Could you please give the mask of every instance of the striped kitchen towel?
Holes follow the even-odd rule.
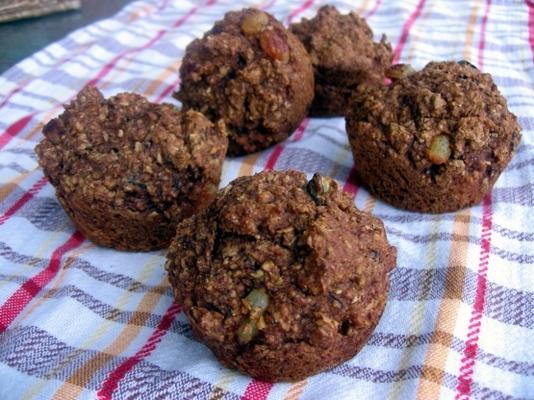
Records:
[[[514,0],[331,0],[343,12],[354,10],[366,17],[378,38],[385,32],[395,49],[395,61],[410,62],[418,69],[431,60],[466,59],[492,75],[523,128],[523,137],[516,155],[482,204],[456,213],[433,215],[401,211],[376,200],[354,182],[351,172],[353,162],[341,119],[307,119],[288,140],[262,152],[224,162],[222,186],[234,178],[267,169],[299,169],[310,175],[316,171],[335,177],[354,198],[355,205],[384,219],[390,241],[399,248],[398,266],[391,274],[391,289],[385,313],[367,346],[353,359],[329,371],[294,384],[273,384],[257,381],[222,367],[205,346],[194,340],[179,305],[175,304],[163,270],[164,252],[126,253],[97,247],[75,231],[38,166],[33,149],[41,137],[42,124],[54,116],[88,82],[99,87],[107,97],[125,90],[140,93],[152,100],[174,102],[170,95],[179,83],[177,73],[186,44],[204,32],[227,11],[246,6],[262,7],[285,23],[312,16],[324,2],[309,0],[175,0],[135,1],[117,15],[77,31],[11,68],[0,79],[0,399],[6,399],[341,399],[534,398],[534,2]]]

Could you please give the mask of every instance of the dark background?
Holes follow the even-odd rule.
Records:
[[[10,22],[0,23],[0,74],[18,62],[38,51],[47,45],[64,37],[70,32],[96,21],[111,16],[133,0],[82,0],[82,6],[81,10],[70,11],[34,18]]]

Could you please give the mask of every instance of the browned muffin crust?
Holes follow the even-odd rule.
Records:
[[[58,199],[79,230],[92,241],[100,245],[127,250],[146,250],[166,247],[172,238],[178,221],[206,207],[215,197],[220,178],[222,164],[227,147],[227,137],[222,123],[215,125],[196,111],[180,112],[173,105],[151,103],[141,96],[130,93],[122,93],[106,100],[95,87],[85,87],[60,116],[50,121],[44,128],[44,138],[35,149],[46,176],[55,188]]]
[[[309,20],[304,18],[301,22],[290,25],[290,29],[302,42],[310,55],[315,73],[315,97],[310,112],[310,116],[325,117],[344,116],[346,112],[352,93],[363,83],[367,85],[381,85],[384,80],[384,71],[391,65],[392,53],[390,44],[386,42],[384,35],[379,43],[373,42],[373,32],[364,19],[353,12],[343,16],[334,6],[327,5],[320,8],[316,16]]]
[[[166,268],[177,299],[183,306],[195,334],[209,346],[222,363],[257,378],[270,381],[296,381],[336,365],[354,356],[365,343],[379,320],[386,302],[389,285],[387,273],[396,265],[396,249],[388,244],[383,224],[379,219],[356,209],[350,197],[341,191],[333,179],[316,175],[308,182],[304,174],[295,171],[277,172],[270,171],[237,179],[222,191],[215,202],[203,212],[178,224],[176,236],[169,250]]]
[[[347,118],[347,130],[355,161],[356,172],[362,183],[376,196],[397,207],[415,211],[439,213],[456,210],[479,203],[492,188],[497,179],[510,160],[520,140],[520,128],[514,115],[508,110],[506,100],[500,93],[489,74],[484,74],[467,62],[431,62],[420,72],[411,72],[409,68],[397,67],[389,74],[394,80],[388,88],[375,89],[354,103],[352,111]]]
[[[308,54],[300,42],[271,15],[255,9],[246,9],[236,12],[230,12],[200,39],[194,40],[187,48],[180,70],[181,88],[173,95],[181,101],[185,109],[197,109],[213,121],[224,118],[229,132],[229,155],[237,155],[255,152],[286,139],[305,117],[313,97],[313,72]]]

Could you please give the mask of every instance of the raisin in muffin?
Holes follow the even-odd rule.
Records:
[[[212,120],[225,119],[229,134],[229,155],[240,155],[258,151],[287,138],[305,117],[313,97],[313,72],[309,56],[301,43],[272,16],[260,10],[245,9],[237,12],[230,12],[200,39],[194,40],[187,48],[180,70],[181,86],[175,97],[182,102],[184,109],[197,109]]]
[[[376,218],[355,208],[351,198],[340,190],[333,179],[316,175],[309,182],[304,174],[295,171],[277,172],[269,171],[252,176],[238,178],[223,190],[207,210],[179,224],[176,236],[169,250],[166,268],[178,302],[182,304],[194,332],[215,354],[222,363],[259,379],[271,381],[298,380],[332,367],[354,356],[365,343],[377,324],[385,306],[389,286],[388,273],[396,264],[396,249],[389,245],[382,222]]]
[[[347,119],[347,130],[354,157],[357,176],[372,194],[397,207],[415,211],[439,213],[456,210],[479,203],[492,188],[495,182],[512,157],[520,139],[520,128],[514,115],[508,110],[506,100],[500,93],[489,74],[482,73],[469,62],[432,62],[419,72],[401,66],[395,67],[390,75],[393,81],[389,87],[376,89],[355,103]]]

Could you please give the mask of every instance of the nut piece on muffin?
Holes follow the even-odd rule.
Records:
[[[414,211],[438,213],[458,210],[479,203],[491,190],[495,182],[512,157],[520,140],[520,127],[515,117],[508,109],[506,100],[501,94],[489,74],[483,73],[466,61],[450,62],[432,62],[420,71],[416,72],[405,66],[397,66],[387,73],[393,80],[389,87],[377,88],[355,102],[347,118],[347,130],[355,161],[357,176],[372,194],[397,207]]]
[[[43,130],[44,138],[35,149],[46,176],[55,188],[58,199],[79,230],[92,241],[100,245],[123,250],[147,250],[167,247],[173,236],[178,221],[208,206],[217,193],[221,170],[228,143],[223,122],[214,124],[197,111],[181,112],[169,104],[154,104],[137,94],[122,93],[106,100],[95,87],[85,87],[74,99],[61,115],[47,123]]]
[[[389,245],[382,221],[357,209],[349,196],[341,191],[335,181],[317,174],[309,182],[304,174],[294,171],[277,172],[269,171],[252,176],[238,178],[226,187],[208,209],[180,223],[169,251],[166,267],[177,301],[182,304],[196,336],[208,346],[223,364],[256,378],[271,381],[296,381],[339,364],[353,357],[366,342],[382,315],[386,302],[389,286],[388,273],[396,264],[396,249]]]
[[[256,152],[287,138],[306,116],[313,98],[314,78],[309,55],[296,37],[288,31],[271,15],[257,9],[244,9],[236,12],[230,12],[200,39],[196,39],[187,47],[180,70],[181,86],[174,96],[182,102],[184,109],[196,109],[212,120],[224,119],[228,129],[229,139],[228,155],[233,156]]]
[[[343,16],[334,6],[327,5],[320,8],[316,16],[310,20],[304,18],[301,22],[290,25],[290,29],[302,42],[310,55],[315,73],[315,97],[310,112],[310,116],[321,117],[332,117],[345,115],[353,94],[360,85],[382,85],[385,77],[385,70],[391,65],[392,53],[390,44],[386,42],[384,35],[379,43],[373,41],[373,33],[366,21],[353,12]]]

